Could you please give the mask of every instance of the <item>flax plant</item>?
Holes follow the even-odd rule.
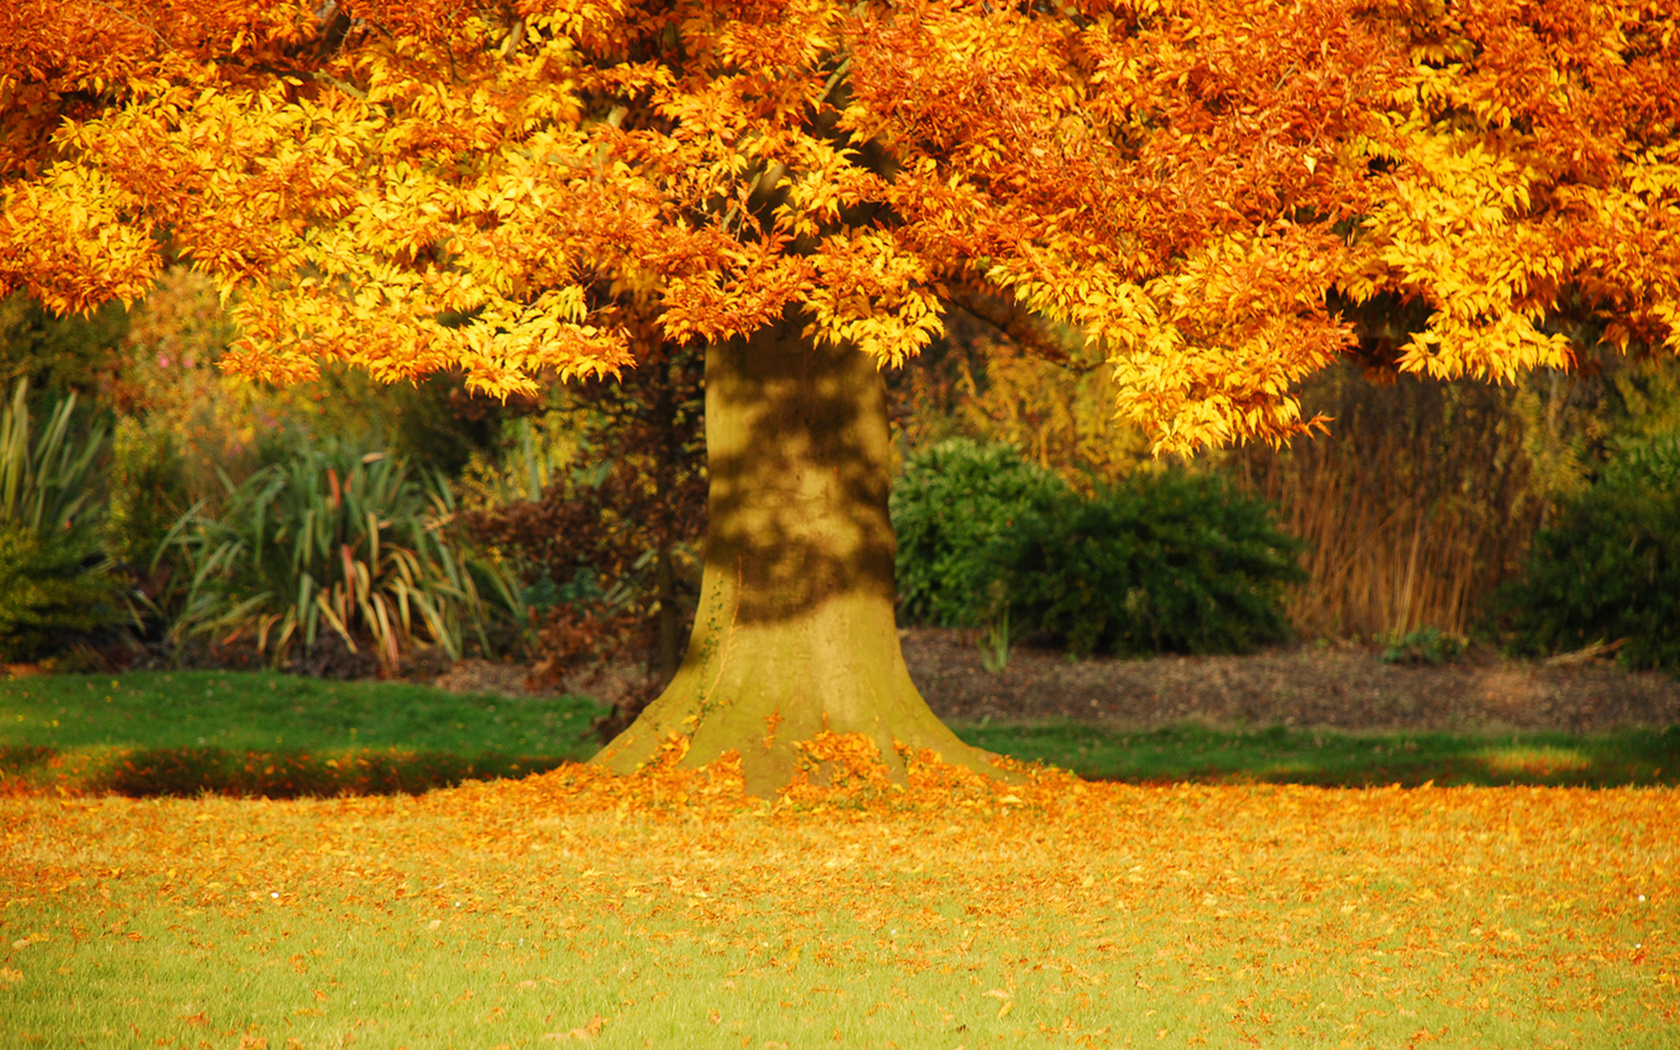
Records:
[[[27,406],[28,380],[15,383],[9,405],[0,405],[0,525],[37,532],[62,532],[73,525],[92,501],[91,477],[95,461],[104,444],[105,430],[97,426],[80,439],[70,429],[78,397],[73,393],[58,402],[49,413],[41,432],[31,441],[31,417]]]
[[[382,452],[362,453],[333,444],[324,449],[304,449],[287,462],[263,468],[237,487],[223,478],[227,493],[220,516],[209,517],[196,510],[179,521],[166,546],[182,550],[193,580],[184,611],[174,624],[173,638],[207,637],[217,645],[249,640],[276,666],[282,665],[298,643],[311,648],[325,627],[355,653],[366,644],[388,670],[415,646],[437,646],[453,660],[462,656],[470,638],[488,653],[493,647],[485,622],[518,615],[518,593],[498,566],[478,556],[453,529],[454,501],[442,478],[414,479],[403,460]]]
[[[14,385],[9,404],[0,405],[0,659],[29,660],[53,653],[67,642],[107,628],[124,618],[117,588],[95,527],[104,510],[96,499],[99,479],[95,468],[105,440],[105,429],[96,426],[83,433],[72,428],[77,399],[73,394],[53,406],[38,434],[33,432],[26,379]]]

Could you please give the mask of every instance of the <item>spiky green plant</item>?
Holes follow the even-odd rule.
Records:
[[[476,638],[484,652],[493,648],[486,622],[498,618],[518,620],[518,592],[496,565],[478,556],[453,527],[454,505],[448,486],[439,476],[417,481],[398,457],[333,444],[321,449],[304,448],[288,461],[260,470],[238,486],[224,480],[228,492],[218,517],[191,512],[178,525],[170,542],[181,550],[192,571],[191,591],[172,632],[177,642],[197,635],[223,644],[250,638],[275,666],[283,664],[297,642],[311,647],[325,627],[355,652],[367,645],[387,668],[416,645],[436,645],[452,658],[460,657],[469,638]]]
[[[74,434],[71,425],[78,397],[73,393],[53,406],[41,431],[31,440],[32,422],[27,402],[28,382],[26,378],[15,383],[9,404],[0,405],[0,523],[33,531],[63,532],[74,525],[95,501],[93,467],[106,438],[105,428],[96,425],[85,434]]]
[[[0,659],[29,660],[48,655],[72,639],[125,620],[119,596],[120,584],[113,576],[99,541],[99,521],[103,513],[96,463],[105,441],[105,428],[96,426],[82,432],[72,426],[77,400],[73,394],[54,404],[38,434],[32,428],[27,379],[15,383],[9,403],[0,405]]]

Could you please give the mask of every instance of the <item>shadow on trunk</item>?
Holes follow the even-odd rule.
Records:
[[[708,522],[701,596],[685,661],[668,688],[595,759],[625,773],[674,748],[684,765],[701,765],[732,749],[740,753],[748,791],[767,796],[803,770],[824,775],[798,745],[824,732],[861,734],[873,742],[894,778],[903,779],[905,750],[932,749],[945,760],[996,775],[988,755],[960,742],[930,711],[905,669],[894,617],[894,539],[889,518],[890,454],[884,383],[872,359],[850,348],[819,347],[803,336],[801,319],[790,314],[782,323],[707,350],[706,423],[709,481]]]

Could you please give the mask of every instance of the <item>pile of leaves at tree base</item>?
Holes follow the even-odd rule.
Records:
[[[686,748],[676,742],[636,775],[618,776],[594,765],[567,765],[520,783],[542,792],[545,807],[576,805],[579,810],[626,807],[644,814],[685,812],[705,818],[766,809],[864,814],[950,812],[953,807],[1037,807],[1085,783],[1074,775],[1058,769],[1027,765],[1005,757],[994,759],[1001,775],[996,778],[944,762],[935,751],[903,749],[897,755],[904,765],[903,780],[895,780],[872,740],[861,734],[837,734],[825,730],[799,746],[801,760],[791,781],[771,800],[746,794],[739,755],[731,750],[708,765],[688,769],[679,764]],[[494,789],[518,791],[519,785],[502,782]],[[488,789],[489,785],[465,785],[460,790]]]

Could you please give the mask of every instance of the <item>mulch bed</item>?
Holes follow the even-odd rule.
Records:
[[[1326,727],[1344,730],[1430,730],[1485,731],[1554,729],[1581,732],[1633,725],[1680,726],[1680,679],[1653,672],[1630,672],[1604,660],[1565,664],[1513,661],[1481,648],[1440,666],[1384,663],[1379,649],[1347,645],[1310,645],[1243,656],[1165,656],[1144,660],[1101,658],[1071,661],[1060,651],[1018,646],[1002,672],[987,672],[971,632],[920,628],[900,632],[910,673],[939,717],[958,720],[1072,718],[1135,728],[1195,721],[1218,725]],[[526,696],[523,667],[465,660],[436,681],[446,688]]]
[[[1072,662],[1061,652],[1017,646],[1003,672],[986,672],[976,645],[965,632],[917,629],[902,632],[907,663],[933,709],[944,719],[1077,718],[1141,727],[1196,721],[1222,725],[1320,726],[1346,730],[1563,730],[1583,732],[1629,725],[1662,726],[1680,724],[1680,680],[1654,672],[1631,672],[1604,661],[1564,664],[1512,661],[1480,648],[1440,666],[1383,663],[1379,649],[1354,646],[1305,646],[1242,656],[1163,656],[1145,660],[1091,659]]]

